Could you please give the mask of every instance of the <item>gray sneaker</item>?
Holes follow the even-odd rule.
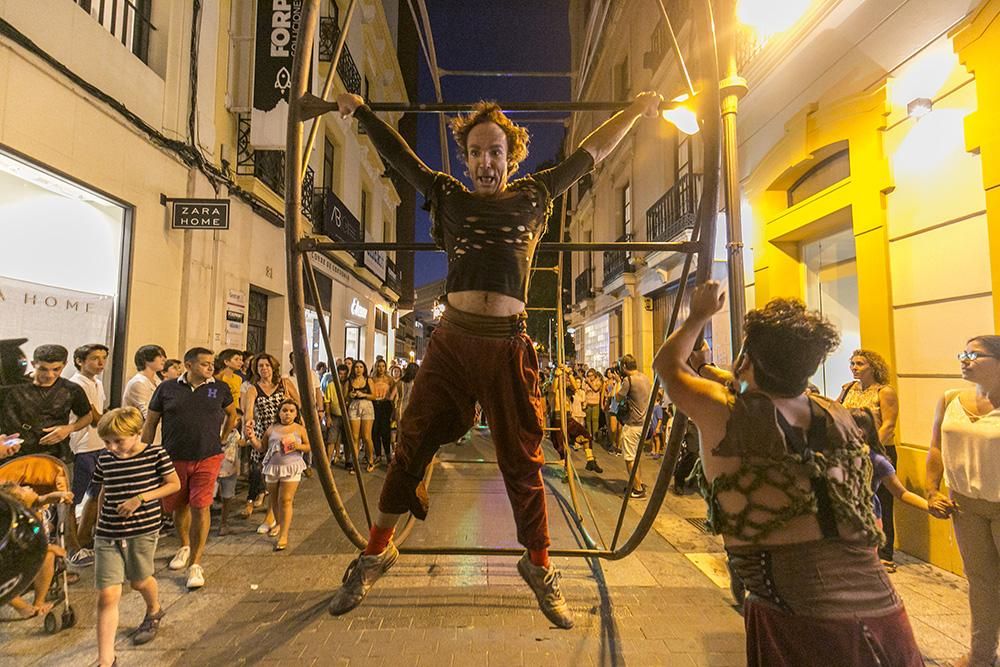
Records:
[[[540,608],[544,615],[555,625],[560,628],[567,629],[572,628],[574,623],[566,602],[562,595],[559,585],[561,574],[551,563],[548,568],[534,565],[526,552],[517,563],[517,570],[535,594]]]
[[[140,645],[145,644],[153,640],[157,633],[160,622],[165,614],[165,610],[161,609],[157,614],[152,615],[147,614],[141,624],[133,635],[132,640],[134,645]]]
[[[341,615],[357,607],[377,580],[394,565],[398,557],[399,553],[394,543],[390,542],[386,549],[379,555],[368,555],[362,554],[350,563],[344,575],[342,585],[335,593],[329,605],[329,611],[331,615]]]

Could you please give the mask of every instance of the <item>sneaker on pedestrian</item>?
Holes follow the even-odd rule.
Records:
[[[527,551],[517,563],[517,569],[519,573],[535,594],[540,608],[547,619],[559,628],[568,629],[573,627],[574,623],[567,604],[562,595],[559,584],[562,575],[551,563],[548,568],[535,565],[530,560]]]
[[[205,580],[203,568],[198,564],[192,564],[188,571],[188,577],[186,585],[188,589],[196,589],[204,586]]]
[[[166,612],[161,608],[159,612],[153,615],[147,614],[133,635],[132,640],[134,645],[140,645],[145,644],[153,640],[157,633],[160,622]]]
[[[93,565],[95,559],[94,550],[86,548],[82,548],[78,550],[67,559],[69,565],[75,568],[84,568]]]
[[[646,498],[647,494],[647,490],[645,485],[638,485],[637,487],[633,488],[629,496],[634,499],[639,499]]]
[[[586,470],[595,472],[599,474],[604,472],[603,470],[597,462],[595,458],[587,461]]]
[[[395,545],[390,541],[387,547],[380,555],[368,555],[362,554],[350,563],[344,575],[342,585],[335,593],[329,605],[329,611],[331,615],[341,615],[357,607],[377,580],[391,568],[397,560],[399,553]]]
[[[177,552],[170,562],[168,567],[172,570],[181,570],[188,566],[187,565],[191,550],[189,546],[182,546]]]

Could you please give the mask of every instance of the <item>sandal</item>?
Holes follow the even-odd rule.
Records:
[[[287,542],[283,543],[281,542],[277,542],[279,543],[276,543],[273,550],[277,552],[283,551],[287,549]]]
[[[897,570],[897,565],[894,561],[888,560],[879,560],[884,567],[888,574],[895,573]]]
[[[278,536],[280,532],[280,528],[276,525],[268,531],[268,536],[271,537],[276,537]]]
[[[374,471],[374,467],[373,463],[369,462],[366,467],[366,471],[367,473],[371,473]]]

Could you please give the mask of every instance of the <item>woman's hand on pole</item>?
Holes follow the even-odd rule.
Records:
[[[338,111],[342,119],[353,115],[357,109],[365,104],[364,99],[357,95],[349,93],[340,93],[337,97]]]
[[[690,319],[694,321],[708,321],[713,315],[721,310],[725,304],[725,293],[719,281],[711,280],[693,288],[690,304]]]

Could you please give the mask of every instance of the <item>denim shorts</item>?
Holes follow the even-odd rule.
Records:
[[[98,537],[94,540],[95,562],[95,587],[99,590],[113,586],[120,585],[126,581],[139,583],[154,574],[154,558],[159,534],[155,532],[128,538],[114,540]]]
[[[374,412],[374,406],[371,400],[361,399],[359,400],[352,400],[348,409],[349,419],[353,421],[361,420],[373,421],[375,417]]]

